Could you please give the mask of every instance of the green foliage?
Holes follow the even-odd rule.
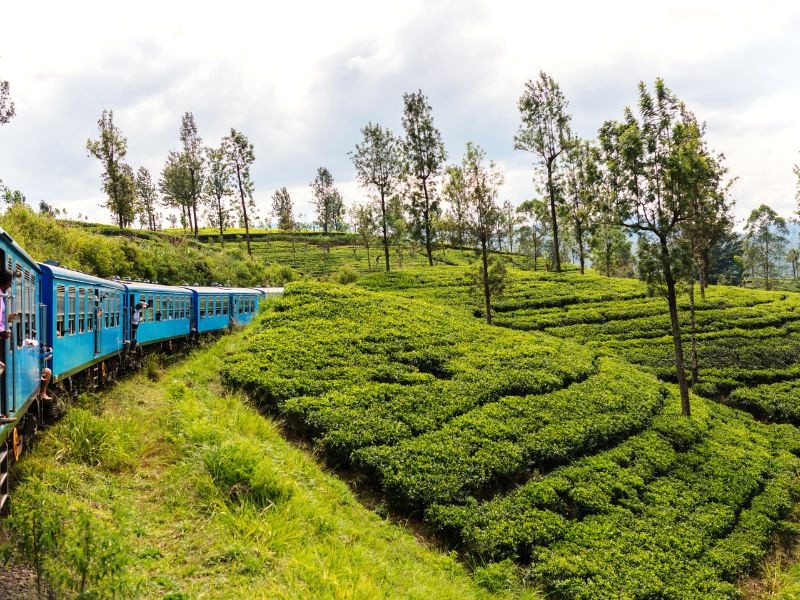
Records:
[[[358,280],[359,276],[357,272],[351,268],[345,267],[341,267],[334,275],[331,279],[337,283],[345,285],[348,284],[353,283]]]
[[[128,464],[128,458],[121,447],[119,438],[115,430],[104,420],[85,409],[75,408],[68,412],[56,428],[49,433],[57,447],[55,455],[58,460],[65,461],[74,461],[85,465],[100,467],[111,470],[117,470]]]
[[[87,600],[103,598],[131,598],[136,596],[136,584],[127,572],[130,556],[118,531],[97,519],[86,509],[70,509],[62,496],[49,489],[38,479],[34,478],[14,496],[14,506],[9,525],[20,552],[32,561],[37,573],[37,586],[40,595],[45,586],[60,596]]]
[[[259,447],[253,443],[242,440],[234,440],[208,449],[203,456],[204,463],[215,485],[231,502],[239,502],[248,501],[261,508],[283,502],[292,496],[292,490],[272,471],[272,461],[261,456]]]
[[[116,276],[146,279],[176,286],[185,283],[211,284],[215,282],[241,286],[264,285],[270,271],[262,262],[251,259],[239,248],[211,249],[180,239],[174,239],[152,232],[124,230],[111,226],[81,225],[57,220],[47,215],[36,215],[27,206],[11,207],[0,217],[0,225],[36,260],[56,259],[65,267],[108,278]]]

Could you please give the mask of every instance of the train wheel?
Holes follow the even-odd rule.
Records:
[[[11,448],[15,463],[21,455],[23,446],[23,436],[19,432],[19,428],[15,427],[12,431],[11,442]]]

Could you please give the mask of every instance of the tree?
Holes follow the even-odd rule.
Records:
[[[127,140],[113,123],[113,110],[104,110],[98,122],[99,136],[97,140],[87,139],[86,146],[88,153],[101,161],[104,169],[103,176],[103,189],[107,196],[105,207],[109,209],[121,229],[132,222],[134,218],[135,196],[133,178],[129,176],[130,168],[121,161],[126,157],[127,147]]]
[[[586,243],[587,234],[591,234],[591,229],[594,224],[593,214],[596,204],[596,199],[599,195],[599,189],[602,178],[599,167],[599,150],[587,140],[575,142],[566,155],[566,212],[573,231],[578,253],[581,275],[585,272]]]
[[[216,225],[219,229],[221,246],[224,247],[224,232],[229,223],[230,217],[230,211],[227,200],[232,192],[231,181],[231,175],[227,156],[224,147],[220,146],[219,148],[206,148],[206,161],[208,166],[205,179],[205,190],[210,202],[210,212]]]
[[[522,123],[514,140],[516,149],[532,152],[540,160],[546,171],[546,186],[549,199],[553,247],[553,260],[556,272],[561,272],[559,237],[557,214],[558,192],[555,177],[558,157],[573,145],[569,124],[571,117],[566,111],[568,104],[557,83],[544,72],[540,72],[538,81],[529,80],[518,102]]]
[[[394,187],[401,172],[401,164],[398,141],[389,129],[383,129],[380,125],[369,122],[361,131],[363,138],[362,143],[356,145],[355,151],[348,153],[357,171],[357,178],[363,187],[375,186],[379,198],[380,218],[386,271],[390,271],[389,256],[389,237],[387,215],[387,197]]]
[[[743,237],[732,230],[723,234],[712,247],[709,253],[709,260],[708,283],[713,284],[723,284],[740,285],[743,277],[742,258],[745,252]]]
[[[449,204],[449,209],[447,213],[450,224],[450,243],[456,246],[463,247],[467,242],[468,226],[467,222],[468,204],[468,194],[464,183],[463,172],[458,165],[450,165],[445,170],[445,179],[442,191],[442,195]]]
[[[420,89],[417,93],[407,93],[403,94],[404,108],[402,123],[406,136],[402,144],[406,172],[419,181],[422,195],[412,194],[411,199],[415,211],[421,218],[421,226],[424,237],[429,266],[433,266],[432,250],[433,226],[433,217],[438,210],[432,197],[431,178],[438,176],[446,159],[446,154],[440,131],[434,127],[430,105]]]
[[[366,203],[353,206],[353,225],[358,237],[366,249],[368,269],[372,269],[370,253],[370,248],[378,230],[376,222],[375,207],[371,202]]]
[[[704,153],[703,133],[694,116],[661,81],[657,78],[653,95],[642,82],[639,86],[639,118],[627,107],[623,122],[609,121],[601,127],[600,136],[610,191],[603,210],[618,224],[640,234],[639,268],[664,290],[669,308],[678,383],[680,390],[683,414],[689,416],[690,409],[676,292],[677,281],[686,274],[685,228],[695,216],[695,195],[699,178],[711,175],[701,167],[700,155]]]
[[[253,198],[254,187],[250,177],[250,168],[255,159],[253,146],[243,134],[232,128],[229,136],[223,138],[222,145],[228,164],[231,181],[235,183],[240,196],[241,206],[241,217],[245,227],[248,254],[252,256],[249,231],[249,219],[247,210],[248,206],[254,211],[255,206]]]
[[[138,200],[137,204],[140,222],[148,227],[149,230],[154,231],[157,229],[156,209],[157,193],[155,186],[152,181],[150,171],[143,166],[138,169],[135,180],[136,191]]]
[[[790,264],[792,271],[792,279],[796,281],[797,277],[798,263],[800,263],[800,250],[793,248],[787,252],[786,259]]]
[[[325,234],[332,230],[341,230],[344,214],[344,204],[341,195],[335,187],[333,176],[327,168],[319,167],[316,177],[310,184],[316,210],[318,224],[322,227]]]
[[[508,244],[509,252],[514,253],[514,241],[517,234],[517,227],[523,222],[523,218],[516,212],[510,201],[506,200],[503,204],[501,212],[501,222],[500,224],[503,230],[503,234]]]
[[[198,228],[197,213],[198,201],[202,194],[204,179],[203,173],[204,167],[204,153],[201,139],[198,135],[197,127],[192,113],[187,111],[181,119],[180,138],[184,148],[185,164],[189,174],[190,205],[193,217],[195,238],[198,236]]]
[[[460,167],[468,204],[468,230],[479,248],[481,259],[480,283],[483,291],[485,307],[485,317],[488,324],[492,322],[491,298],[502,291],[503,279],[498,277],[497,266],[490,274],[489,253],[491,240],[501,220],[501,212],[495,201],[503,182],[503,175],[493,161],[484,166],[485,152],[478,146],[468,141],[465,154]]]
[[[532,199],[522,202],[517,208],[517,213],[521,215],[524,224],[520,229],[520,241],[521,251],[530,254],[533,260],[534,271],[538,271],[538,260],[541,255],[546,244],[549,226],[548,208],[545,201]]]
[[[593,228],[589,243],[590,251],[589,255],[594,268],[608,277],[614,276],[623,277],[633,276],[633,268],[632,243],[627,237],[622,227],[612,223],[600,222]]]
[[[166,207],[180,208],[181,214],[181,223],[185,230],[187,223],[193,230],[193,222],[191,210],[191,183],[189,171],[187,167],[185,154],[174,151],[170,151],[162,171],[159,183],[159,189],[162,195],[162,202]]]
[[[0,125],[8,123],[15,114],[15,105],[10,99],[10,87],[8,81],[0,81]]]
[[[7,206],[11,207],[13,206],[26,205],[27,200],[24,194],[19,190],[14,190],[4,185],[0,179],[0,197]]]
[[[278,229],[289,231],[294,230],[293,208],[293,204],[289,193],[286,187],[282,187],[275,191],[272,197],[272,215],[278,218]]]
[[[771,207],[763,204],[752,211],[745,225],[746,242],[753,253],[753,275],[758,267],[764,282],[765,289],[770,290],[772,282],[771,278],[775,276],[779,264],[785,256],[788,232],[786,220],[775,212]]]

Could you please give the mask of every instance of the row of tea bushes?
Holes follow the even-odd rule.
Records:
[[[558,598],[728,598],[738,596],[733,582],[762,558],[798,496],[796,483],[800,470],[800,433],[792,427],[763,425],[743,414],[693,397],[695,414],[691,420],[680,416],[677,398],[653,421],[651,429],[630,438],[614,448],[537,477],[508,494],[481,503],[473,501],[462,505],[436,505],[429,510],[430,520],[459,540],[469,551],[487,559],[513,558],[530,564],[531,577],[544,583]]]

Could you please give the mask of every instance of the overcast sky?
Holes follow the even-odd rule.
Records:
[[[623,108],[636,102],[636,83],[661,77],[707,125],[711,146],[726,155],[731,174],[739,178],[733,190],[740,219],[764,202],[788,217],[795,207],[792,167],[800,159],[800,2],[641,2],[503,2],[499,1],[307,2],[161,2],[6,2],[0,12],[0,79],[9,81],[18,116],[0,129],[0,178],[10,187],[21,190],[35,207],[40,200],[109,223],[100,188],[101,165],[85,153],[86,138],[97,136],[97,120],[103,109],[114,109],[116,123],[128,139],[128,163],[149,168],[157,180],[168,151],[179,147],[178,131],[182,113],[192,110],[205,144],[216,145],[232,126],[244,132],[255,146],[256,160],[253,172],[258,210],[266,217],[270,196],[279,185],[290,188],[298,213],[310,216],[308,184],[321,164],[331,169],[348,205],[363,198],[347,154],[359,140],[362,125],[374,120],[399,132],[403,93],[421,88],[432,104],[435,124],[443,134],[450,161],[459,161],[468,139],[477,143],[504,168],[507,180],[501,198],[516,204],[535,195],[530,155],[512,149],[519,118],[516,103],[525,82],[544,70],[558,81],[569,101],[575,130],[584,137],[594,137],[603,120],[621,117]]]

